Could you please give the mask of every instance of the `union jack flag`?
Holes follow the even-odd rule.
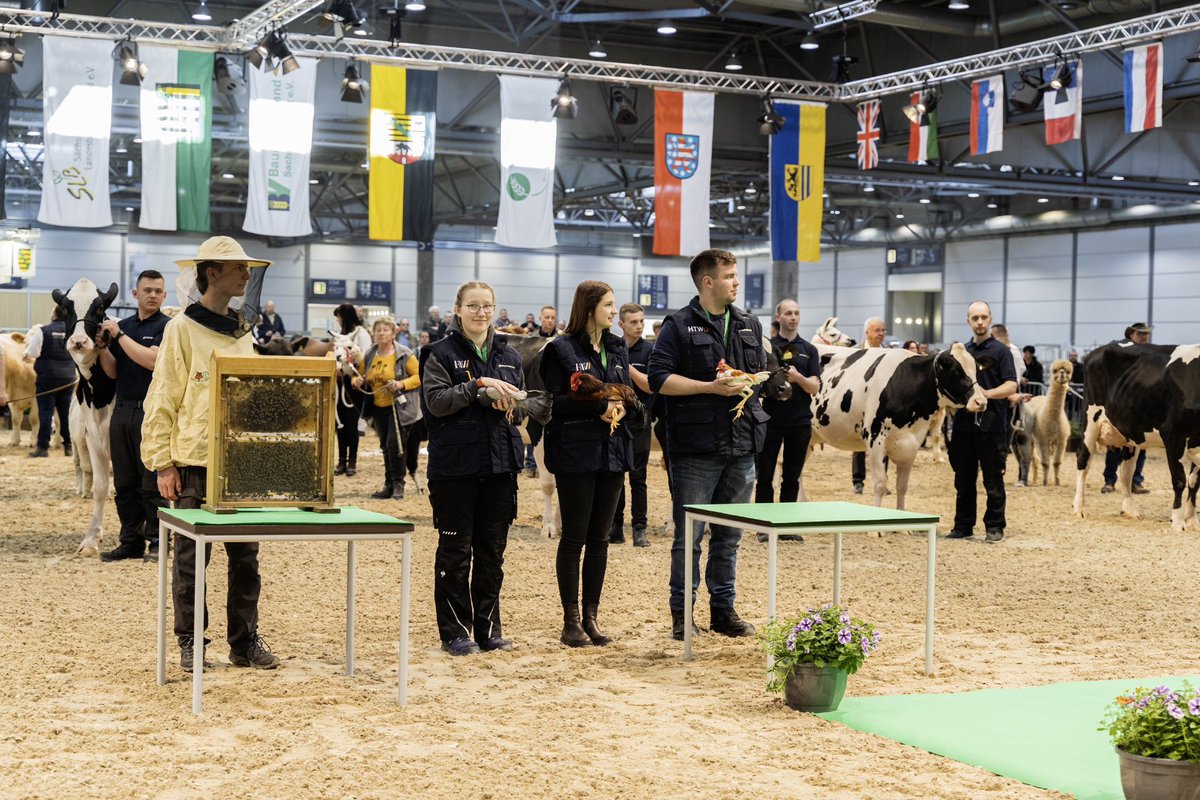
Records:
[[[859,170],[868,170],[876,168],[879,162],[878,144],[881,140],[880,115],[880,99],[866,101],[857,105],[857,162]]]

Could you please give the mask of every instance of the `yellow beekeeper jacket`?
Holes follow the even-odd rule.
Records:
[[[181,314],[167,322],[158,352],[152,381],[143,405],[144,419],[142,430],[141,457],[147,469],[157,471],[170,466],[208,466],[209,371],[211,355],[215,351],[225,355],[254,356],[253,336],[233,337],[216,332]]]

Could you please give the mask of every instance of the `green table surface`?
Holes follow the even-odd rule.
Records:
[[[212,526],[216,527],[260,525],[285,526],[289,527],[306,526],[385,525],[405,525],[411,527],[411,523],[388,515],[351,506],[340,507],[340,513],[320,513],[293,508],[240,509],[232,513],[215,514],[201,509],[162,509],[161,514],[193,526]]]
[[[868,525],[874,523],[889,526],[911,525],[915,527],[923,527],[940,522],[940,516],[855,503],[838,501],[830,502],[754,503],[687,505],[686,510],[723,517],[736,521],[786,529]]]

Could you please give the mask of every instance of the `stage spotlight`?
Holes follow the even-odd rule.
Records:
[[[1058,91],[1068,88],[1072,86],[1074,77],[1073,72],[1069,64],[1064,59],[1057,62],[1050,79],[1046,84],[1046,88]]]
[[[904,106],[902,110],[905,116],[913,123],[920,125],[926,115],[936,109],[938,100],[937,96],[933,90],[927,88],[919,92],[915,102]]]
[[[119,82],[124,85],[139,86],[149,70],[145,64],[140,61],[137,50],[137,45],[131,41],[127,40],[118,43],[113,56],[121,66],[122,72]]]
[[[634,125],[638,123],[639,118],[636,110],[637,98],[636,90],[628,87],[612,87],[610,90],[609,107],[611,120],[618,125]]]
[[[354,65],[350,64],[346,68],[341,85],[341,100],[345,102],[362,103],[364,94],[369,88],[368,83],[361,79]]]
[[[269,64],[271,53],[271,46],[276,37],[276,33],[272,31],[265,35],[254,48],[249,51],[246,55],[247,60],[256,68],[261,68],[265,62]]]
[[[575,119],[577,114],[577,99],[572,95],[570,81],[565,76],[560,83],[556,96],[550,100],[553,117],[557,119]]]
[[[1009,95],[1009,103],[1014,111],[1024,113],[1035,112],[1041,106],[1043,95],[1043,89],[1036,69],[1019,72],[1020,80],[1012,84]]]
[[[783,128],[785,121],[783,117],[775,112],[771,98],[768,95],[761,100],[761,113],[757,120],[759,134],[767,136],[777,133]]]
[[[300,68],[300,65],[286,44],[285,38],[286,34],[282,31],[277,31],[270,45],[270,54],[272,59],[276,62],[280,64],[283,74],[288,74]]]
[[[844,53],[833,55],[833,79],[835,83],[842,84],[847,83],[851,80],[850,71],[851,66],[858,63],[858,58]]]
[[[23,50],[17,47],[15,38],[0,40],[0,74],[6,74],[10,75],[15,74],[23,63],[25,55]]]

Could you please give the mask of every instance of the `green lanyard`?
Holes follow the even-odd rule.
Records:
[[[723,332],[723,344],[726,349],[728,348],[729,336],[730,313],[728,307],[727,307],[724,313]],[[716,319],[706,311],[705,313],[709,316],[710,321],[715,323]]]
[[[608,362],[606,348],[605,349],[602,343],[601,345],[599,354],[603,369],[607,372],[607,364]]]

